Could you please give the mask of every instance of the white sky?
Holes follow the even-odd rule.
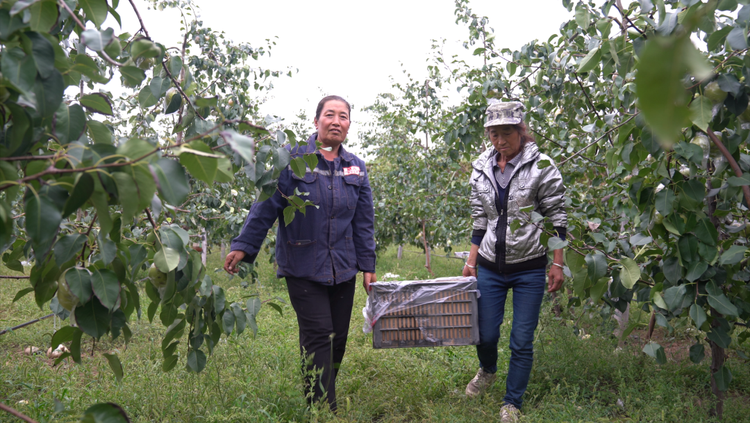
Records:
[[[303,110],[312,118],[316,104],[324,95],[337,94],[349,100],[353,107],[349,139],[356,138],[359,129],[358,120],[364,119],[361,109],[373,103],[378,93],[391,92],[392,78],[403,83],[408,79],[401,73],[405,68],[416,80],[424,77],[433,39],[446,39],[446,52],[470,59],[470,52],[464,50],[460,43],[468,39],[468,28],[455,23],[453,0],[381,0],[377,1],[335,0],[324,1],[308,0],[195,0],[199,7],[204,26],[223,31],[234,41],[260,46],[269,38],[278,37],[270,58],[262,59],[261,67],[280,70],[291,68],[298,71],[291,77],[277,79],[268,101],[262,108],[264,113],[280,116],[291,122],[299,111]],[[497,47],[516,49],[534,39],[544,40],[558,32],[560,24],[572,18],[559,0],[472,0],[470,6],[476,15],[489,17],[489,26],[495,29]],[[167,8],[163,11],[149,10],[145,0],[134,0],[152,38],[168,47],[180,45],[181,39],[179,12]],[[134,33],[139,24],[127,1],[120,0],[119,12],[123,23],[122,31],[111,18],[105,25],[114,26],[116,34],[124,31]]]

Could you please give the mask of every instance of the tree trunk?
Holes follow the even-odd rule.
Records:
[[[205,228],[202,228],[201,233],[201,244],[202,250],[201,257],[202,263],[205,267],[206,266],[207,260],[207,236]]]
[[[434,277],[434,274],[431,269],[430,258],[431,260],[430,254],[430,250],[429,245],[427,240],[426,223],[425,221],[422,221],[423,233],[423,240],[425,252],[425,266],[427,269],[430,275]]]
[[[397,259],[400,260],[402,259],[403,253],[403,245],[399,245],[397,255]]]
[[[223,263],[225,259],[226,255],[226,245],[224,241],[222,241],[221,244],[221,262]]]
[[[615,310],[614,318],[618,323],[618,327],[614,330],[614,334],[618,339],[618,347],[623,348],[624,343],[623,335],[627,329],[629,321],[629,315],[630,303],[628,303],[625,311],[621,313],[618,309]]]
[[[723,416],[724,392],[720,390],[715,379],[715,374],[723,367],[726,357],[725,349],[709,339],[709,344],[711,348],[712,357],[710,369],[711,373],[711,388],[716,398],[715,407],[709,411],[709,415],[717,417],[718,420],[722,420]],[[716,318],[712,323],[711,327],[717,327],[719,324]],[[713,315],[717,317],[721,315],[712,308],[711,310]]]

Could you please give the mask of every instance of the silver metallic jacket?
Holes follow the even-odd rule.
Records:
[[[547,247],[539,242],[542,230],[530,222],[531,213],[519,210],[533,205],[533,211],[549,218],[555,227],[567,228],[567,215],[565,209],[565,190],[561,174],[550,157],[539,152],[535,143],[528,142],[524,145],[520,162],[514,169],[506,189],[507,199],[504,210],[498,211],[496,204],[497,187],[493,167],[497,159],[496,150],[492,148],[485,152],[472,164],[473,170],[470,180],[471,191],[470,202],[472,208],[473,226],[474,231],[486,231],[479,248],[479,254],[488,261],[496,263],[496,249],[498,236],[504,236],[506,242],[500,243],[505,249],[505,264],[515,264],[541,257],[547,253]],[[517,219],[521,222],[521,227],[511,232],[511,223]],[[498,222],[507,222],[505,230],[498,231]],[[538,165],[540,161],[548,161],[549,165],[541,169]]]

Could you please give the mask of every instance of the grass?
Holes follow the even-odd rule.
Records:
[[[23,355],[23,349],[31,345],[46,349],[56,325],[52,318],[0,336],[0,401],[39,421],[75,421],[89,405],[99,402],[115,402],[123,407],[134,422],[461,422],[496,421],[504,392],[503,376],[481,399],[466,399],[462,392],[478,367],[474,347],[459,347],[373,350],[371,336],[362,332],[365,295],[360,287],[356,295],[347,351],[338,381],[339,412],[335,416],[324,408],[306,408],[299,367],[297,320],[289,303],[283,305],[283,316],[265,306],[258,317],[259,332],[255,338],[248,332],[222,339],[201,375],[186,372],[183,360],[172,372],[162,373],[160,343],[165,328],[144,319],[129,322],[134,335],[130,344],[105,339],[97,343],[92,357],[90,337],[85,344],[86,353],[81,366],[66,362],[55,368],[45,355]],[[592,337],[583,339],[550,312],[550,302],[545,303],[541,319],[532,378],[525,397],[524,422],[572,421],[577,422],[706,422],[711,401],[708,364],[671,361],[661,366],[639,351],[643,346],[636,342],[615,355],[616,343],[598,316],[584,316],[579,323]],[[224,272],[212,272],[222,266],[218,253],[209,256],[208,270],[213,280],[226,290],[228,301],[238,301],[250,293],[259,293],[264,300],[278,296],[288,300],[283,280],[277,280],[267,258],[260,257],[260,283],[243,289],[237,279],[230,280]],[[0,328],[7,328],[50,313],[37,308],[30,295],[12,304],[15,293],[29,282],[1,280],[0,285]],[[746,363],[733,356],[727,361],[734,376],[725,405],[725,421],[744,421],[750,413],[750,372]],[[400,275],[399,279],[428,279],[423,256],[408,247],[402,260],[397,260],[395,247],[379,255],[378,274],[392,273]],[[460,274],[462,261],[433,256],[432,266],[436,277]],[[125,367],[125,378],[117,383],[101,353],[116,351]],[[511,353],[502,342],[499,366],[502,374]],[[509,324],[502,326],[502,339],[507,344]],[[10,415],[0,412],[0,421],[14,421]],[[0,267],[0,274],[14,274]]]

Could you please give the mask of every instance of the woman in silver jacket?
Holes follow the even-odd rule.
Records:
[[[509,290],[513,290],[513,320],[510,339],[511,356],[506,381],[506,392],[501,410],[501,422],[514,422],[519,418],[523,395],[528,384],[533,361],[533,340],[545,287],[545,273],[548,263],[548,248],[539,241],[543,230],[542,222],[532,223],[531,211],[544,216],[553,224],[557,236],[564,239],[566,234],[565,189],[560,173],[549,156],[540,153],[533,139],[527,134],[524,120],[524,106],[519,102],[494,102],[487,107],[486,132],[494,148],[485,152],[472,164],[474,168],[470,179],[473,226],[471,250],[462,275],[477,277],[480,296],[478,302],[480,342],[476,349],[481,367],[466,388],[466,396],[478,396],[493,384],[496,376],[498,352],[499,328],[503,321],[506,298]],[[563,281],[563,249],[553,250],[553,261],[549,269],[546,285],[547,292],[555,292],[561,288]]]

